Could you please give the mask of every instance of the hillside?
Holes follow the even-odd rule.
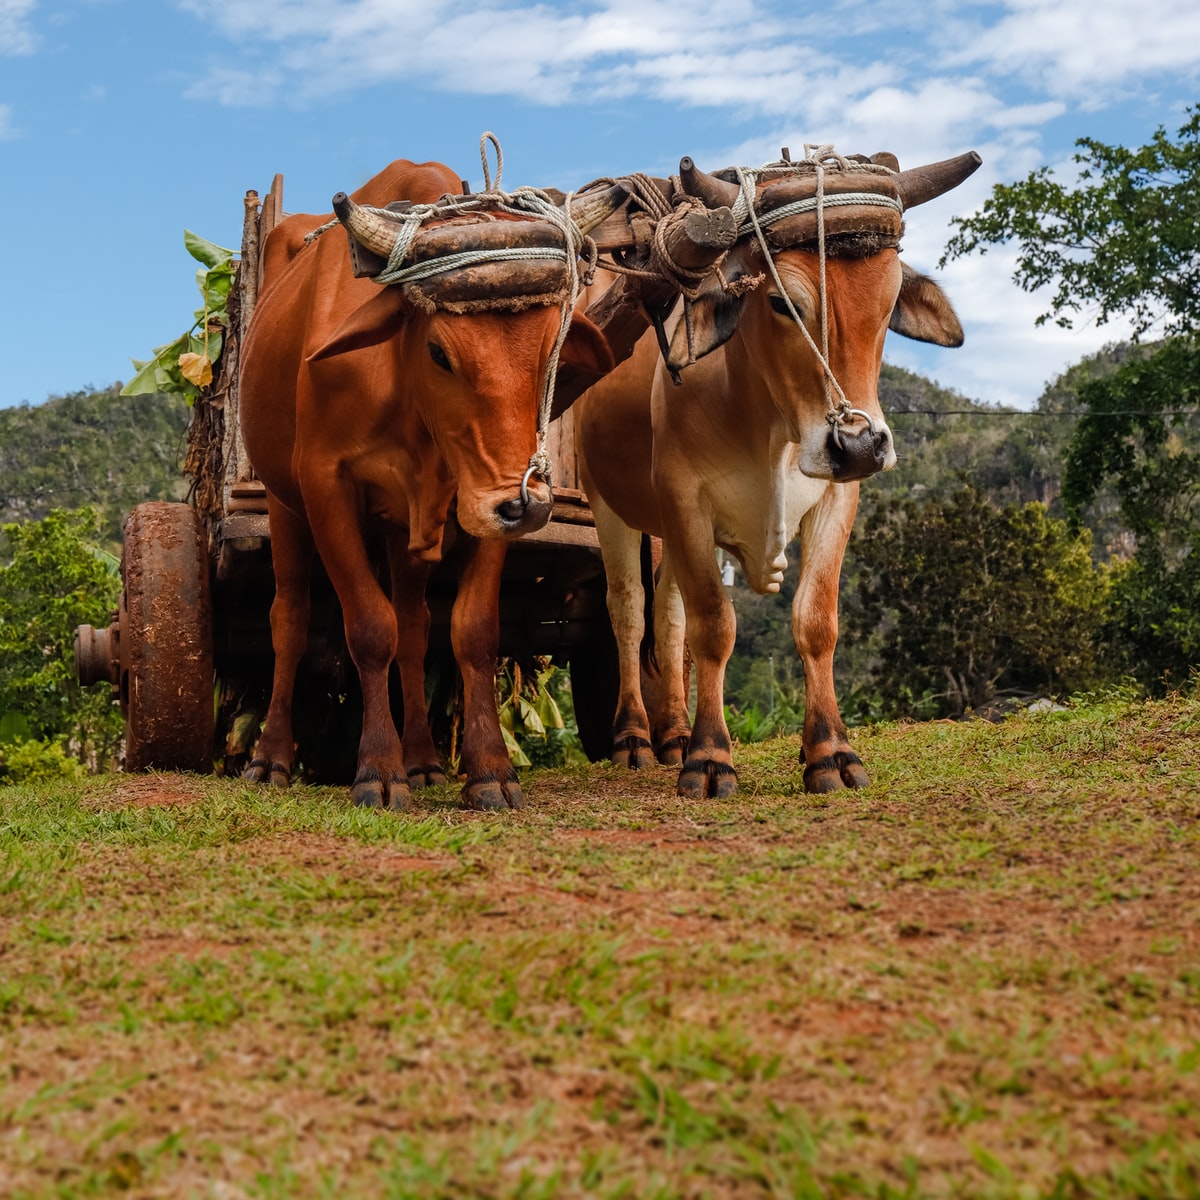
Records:
[[[139,502],[155,499],[183,499],[188,485],[179,470],[191,411],[180,398],[161,395],[121,397],[116,386],[102,391],[81,391],[50,399],[40,405],[0,409],[0,523],[42,518],[51,508],[95,507],[101,516],[101,534],[108,549],[119,550],[123,517]]]

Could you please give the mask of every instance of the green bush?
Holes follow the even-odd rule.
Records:
[[[0,746],[0,786],[45,782],[64,779],[81,779],[88,774],[81,763],[67,753],[61,743],[49,738],[40,740],[23,740]]]

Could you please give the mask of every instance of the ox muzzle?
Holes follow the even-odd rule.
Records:
[[[849,414],[855,423],[850,426],[839,413],[838,419],[831,418],[825,446],[832,477],[836,482],[847,482],[865,479],[892,466],[896,459],[890,430],[884,422],[877,422],[862,410],[852,409]]]
[[[519,495],[499,503],[494,510],[504,537],[515,537],[541,529],[548,523],[553,511],[553,493],[549,484],[534,488],[529,487],[532,467],[522,480]]]

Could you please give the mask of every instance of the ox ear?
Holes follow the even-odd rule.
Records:
[[[368,301],[354,310],[328,340],[309,356],[308,361],[313,362],[381,343],[389,339],[402,327],[409,310],[399,287],[384,286]]]
[[[946,295],[935,281],[921,274],[902,262],[903,277],[900,292],[889,322],[890,329],[906,337],[946,347],[957,347],[962,345],[964,338],[963,329]]]
[[[567,337],[561,350],[551,418],[557,418],[589,387],[610,372],[615,367],[615,360],[607,339],[597,326],[582,313],[576,313],[572,319]]]
[[[762,279],[762,274],[752,271],[752,261],[756,250],[753,246],[736,247],[726,258],[719,275],[715,272],[709,275],[700,293],[695,299],[685,300],[680,318],[672,334],[666,365],[673,374],[698,361],[727,342],[736,330],[745,307],[747,296]]]

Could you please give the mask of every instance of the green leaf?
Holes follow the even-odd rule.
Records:
[[[184,234],[184,244],[191,256],[208,267],[218,267],[232,259],[234,251],[222,247],[190,231],[185,229]]]
[[[501,731],[504,742],[514,766],[529,767],[532,763],[521,748],[513,733],[501,723]]]
[[[546,735],[545,727],[535,707],[523,697],[518,697],[518,704],[522,727],[526,733],[532,736],[537,736],[544,739]]]
[[[560,709],[545,683],[544,679],[540,677],[538,681],[541,685],[536,699],[537,711],[544,728],[564,729],[564,721]]]

